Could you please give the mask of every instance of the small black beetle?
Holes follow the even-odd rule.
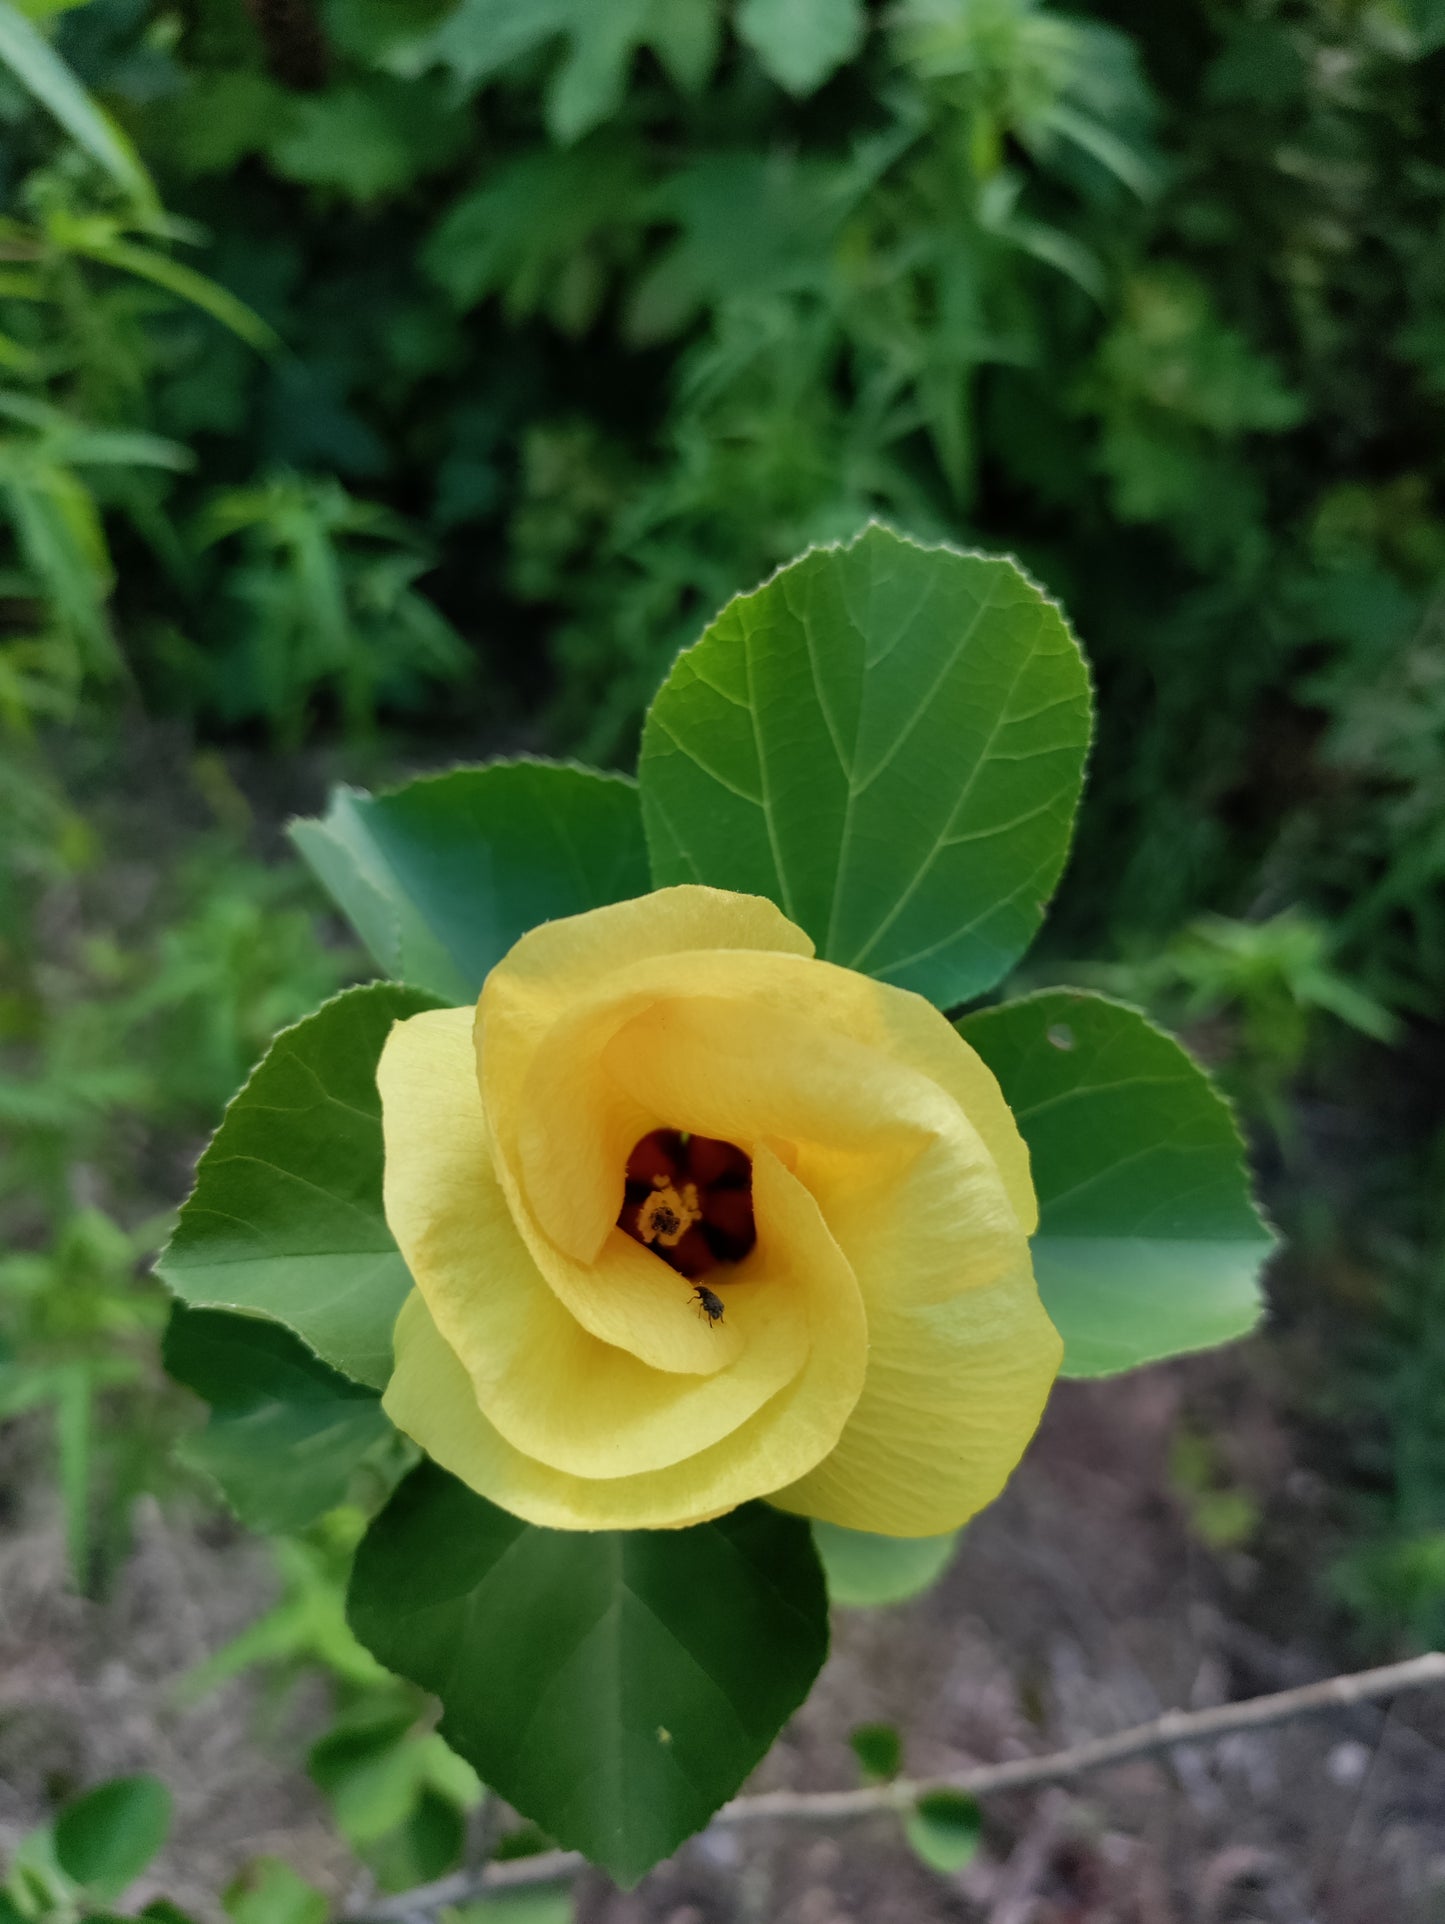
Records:
[[[703,1284],[695,1284],[693,1293],[693,1297],[699,1309],[711,1326],[723,1320],[724,1305],[717,1295]]]

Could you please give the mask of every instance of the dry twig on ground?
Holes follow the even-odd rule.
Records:
[[[978,1797],[1072,1781],[1088,1773],[1159,1754],[1187,1744],[1214,1742],[1224,1737],[1445,1684],[1445,1653],[1434,1652],[1393,1665],[1330,1677],[1308,1685],[1195,1712],[1170,1711],[1146,1723],[1046,1755],[977,1766],[941,1779],[904,1779],[842,1791],[805,1792],[779,1791],[734,1799],[717,1813],[712,1827],[732,1828],[767,1821],[840,1822],[888,1811],[903,1812],[929,1791],[956,1790]],[[492,1891],[564,1881],[587,1867],[579,1853],[558,1850],[462,1871],[417,1889],[376,1900],[345,1913],[341,1924],[404,1924]]]

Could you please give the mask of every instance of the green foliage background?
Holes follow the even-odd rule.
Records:
[[[1009,0],[265,0],[9,0],[0,11],[0,1119],[10,1142],[0,1178],[0,1413],[45,1412],[79,1575],[98,1583],[121,1538],[126,1494],[160,1479],[174,1410],[155,1398],[160,1295],[141,1278],[196,1144],[270,1035],[365,965],[333,944],[303,875],[256,861],[267,819],[319,799],[321,763],[358,773],[522,746],[630,767],[643,708],[669,662],[729,597],[802,549],[879,516],[920,537],[1012,550],[1064,603],[1098,674],[1101,727],[1077,849],[1028,979],[1079,978],[1146,1001],[1220,1062],[1271,1172],[1271,1198],[1302,1255],[1276,1281],[1290,1397],[1346,1498],[1351,1540],[1332,1591],[1368,1640],[1438,1637],[1445,1606],[1442,1008],[1445,914],[1445,13],[1436,0],[1118,0],[1062,8]]]
[[[1445,965],[1438,584],[1445,343],[1443,21],[1402,3],[1051,9],[1022,0],[912,0],[906,5],[527,0],[293,0],[286,6],[31,3],[66,59],[136,143],[170,218],[112,179],[11,77],[6,83],[3,488],[9,532],[3,688],[20,718],[131,692],[209,733],[259,732],[283,746],[408,715],[510,730],[605,761],[630,758],[640,711],[668,661],[729,595],[803,548],[883,514],[917,534],[1012,548],[1063,598],[1099,669],[1105,721],[1068,932],[1159,937],[1201,906],[1254,911],[1303,899],[1329,915],[1382,1000],[1422,1004]]]

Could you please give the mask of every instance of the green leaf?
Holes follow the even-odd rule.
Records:
[[[177,164],[190,176],[232,171],[249,155],[260,153],[278,137],[296,97],[262,72],[248,68],[201,72],[189,69],[183,91],[173,95],[159,111],[167,147],[173,148]]]
[[[330,0],[324,12],[330,40],[363,67],[385,69],[394,53],[433,29],[454,9],[455,0]]]
[[[89,153],[141,210],[158,218],[161,211],[154,184],[130,141],[86,91],[37,27],[7,0],[0,0],[0,59],[17,81],[47,110],[79,146]]]
[[[497,1840],[491,1854],[493,1861],[507,1861],[540,1855],[555,1849],[554,1842],[538,1827],[528,1822],[504,1832]]]
[[[549,133],[558,142],[571,143],[615,114],[622,103],[634,57],[640,48],[649,46],[680,84],[710,68],[717,27],[705,19],[701,0],[517,0],[463,0],[435,30],[419,37],[388,62],[398,72],[417,73],[435,61],[446,65],[465,86],[477,87],[521,60],[555,44],[559,51],[545,89],[545,115]]]
[[[651,48],[676,85],[686,93],[696,93],[705,86],[716,65],[721,38],[718,0],[655,0],[650,14]]]
[[[512,1891],[502,1890],[456,1908],[453,1916],[467,1924],[572,1924],[576,1914],[574,1898],[570,1890],[524,1888]]]
[[[402,1822],[412,1806],[418,1786],[406,1745],[416,1719],[414,1711],[410,1707],[358,1725],[329,1730],[312,1748],[307,1759],[311,1777],[331,1801],[338,1825],[355,1845],[371,1842]]]
[[[457,1004],[474,1000],[486,975],[522,934],[537,924],[647,892],[649,881],[636,786],[626,779],[562,764],[520,760],[425,777],[376,797],[344,787],[335,791],[326,817],[293,822],[289,834],[385,971]]]
[[[958,1531],[928,1538],[891,1538],[815,1521],[812,1526],[816,1545],[824,1567],[831,1603],[851,1607],[879,1606],[905,1601],[925,1591],[941,1576],[956,1549]]]
[[[345,1499],[359,1462],[392,1431],[375,1394],[321,1362],[295,1335],[272,1320],[174,1305],[164,1341],[163,1362],[170,1375],[208,1401],[213,1409],[206,1429],[181,1443],[181,1458],[213,1477],[242,1522],[259,1531],[296,1532]]]
[[[813,551],[728,607],[676,664],[646,718],[639,775],[656,883],[700,882],[768,896],[813,937],[823,957],[917,991],[948,1007],[996,983],[1030,942],[1065,860],[1089,737],[1088,671],[1058,608],[1007,559],[918,546],[875,524],[848,546]]]
[[[337,189],[361,204],[405,188],[422,176],[450,164],[468,137],[468,123],[435,84],[372,74],[299,99],[268,146],[276,172],[298,182]]]
[[[434,1881],[459,1865],[465,1850],[467,1826],[464,1810],[428,1786],[423,1786],[412,1808],[397,1829],[367,1846],[362,1853],[384,1890],[403,1891]]]
[[[61,1869],[55,1854],[54,1824],[47,1824],[23,1834],[8,1855],[5,1880],[0,1886],[0,1904],[9,1904],[10,1912],[0,1911],[0,1924],[12,1924],[16,1918],[27,1924],[73,1908],[77,1893],[73,1880]]]
[[[166,1897],[159,1897],[146,1904],[138,1914],[143,1919],[151,1920],[151,1924],[196,1924],[196,1920],[179,1906]]]
[[[374,1845],[410,1822],[427,1792],[439,1794],[456,1813],[474,1807],[482,1794],[474,1772],[432,1731],[418,1727],[417,1706],[413,1704],[358,1717],[328,1732],[313,1747],[308,1758],[309,1774],[330,1800],[337,1823],[354,1846]]]
[[[452,203],[421,249],[421,265],[461,310],[497,293],[509,320],[525,319],[540,311],[559,319],[559,289],[575,278],[579,263],[590,257],[647,189],[635,142],[611,133],[600,133],[572,148],[526,147],[512,159],[489,166],[477,186]]]
[[[383,1663],[441,1696],[443,1735],[500,1795],[553,1836],[629,1885],[703,1824],[764,1755],[782,1724],[803,1700],[827,1652],[826,1598],[806,1523],[754,1504],[685,1531],[567,1533],[535,1528],[495,1507],[429,1463],[406,1479],[361,1543],[354,1568],[348,1609],[354,1631]]]
[[[476,87],[569,30],[572,17],[581,10],[582,0],[461,0],[438,25],[415,38],[395,63],[398,71],[414,75],[434,63],[446,66],[465,86]]]
[[[754,50],[765,70],[778,84],[798,96],[810,95],[840,66],[855,57],[861,47],[868,23],[862,0],[743,0],[736,18],[737,33]]]
[[[247,1864],[223,1894],[222,1905],[234,1924],[325,1924],[331,1909],[324,1895],[302,1879],[288,1864],[276,1858],[260,1857]]]
[[[104,1901],[118,1897],[145,1869],[165,1841],[171,1818],[171,1797],[165,1786],[152,1775],[138,1775],[110,1780],[64,1806],[54,1823],[54,1853],[62,1870],[90,1893]]]
[[[902,1745],[898,1731],[891,1725],[875,1723],[857,1727],[850,1733],[849,1742],[865,1775],[877,1781],[887,1781],[898,1775],[902,1765]]]
[[[1231,1339],[1249,1331],[1260,1314],[1259,1275],[1274,1239],[1252,1202],[1238,1129],[1226,1103],[1181,1046],[1132,1008],[1080,990],[1053,990],[971,1015],[957,1027],[995,1073],[1029,1148],[1041,1217],[1032,1252],[1042,1298],[1065,1343],[1064,1373],[1076,1376],[1102,1375]]]
[[[280,1036],[233,1101],[198,1167],[195,1185],[156,1269],[176,1295],[189,1305],[270,1317],[295,1332],[325,1363],[362,1383],[383,1388],[392,1370],[391,1331],[411,1278],[385,1224],[381,1195],[383,1151],[375,1066],[392,1023],[433,1005],[432,997],[391,983],[347,990]]]
[[[952,1874],[965,1867],[977,1853],[981,1832],[981,1819],[978,1804],[964,1793],[941,1789],[924,1792],[905,1816],[904,1829],[910,1845],[925,1864],[939,1873]]]

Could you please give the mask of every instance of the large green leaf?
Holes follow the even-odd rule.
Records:
[[[375,1067],[391,1024],[435,1003],[428,995],[392,984],[374,984],[344,992],[280,1035],[232,1103],[198,1167],[195,1186],[157,1268],[176,1295],[190,1305],[272,1317],[296,1333],[323,1361],[360,1382],[382,1388],[391,1372],[391,1330],[411,1280],[384,1220],[381,1195],[383,1150]]]
[[[1010,560],[919,546],[875,524],[847,547],[813,551],[728,607],[676,664],[647,716],[639,775],[656,882],[703,882],[768,896],[812,935],[822,956],[955,1005],[996,983],[1028,945],[1065,860],[1090,728],[1087,668],[1059,610]]]
[[[566,916],[646,892],[650,883],[636,787],[630,780],[562,764],[518,760],[418,779],[378,797],[344,787],[335,792],[326,817],[293,822],[291,837],[387,974],[425,988],[453,1004],[475,1000],[485,975],[521,935],[541,921]]]
[[[754,1504],[685,1531],[567,1533],[535,1528],[500,1510],[431,1464],[424,1464],[405,1481],[359,1547],[348,1609],[355,1633],[384,1663],[442,1698],[442,1734],[504,1798],[564,1846],[575,1848],[629,1884],[706,1822],[764,1755],[785,1719],[802,1703],[827,1651],[826,1596],[806,1523]]]
[[[287,1532],[299,1530],[346,1498],[359,1463],[393,1431],[374,1392],[325,1365],[290,1330],[266,1318],[174,1305],[162,1349],[167,1372],[209,1402],[212,1412],[207,1426],[181,1444],[182,1458],[213,1477],[241,1520],[254,1530]]]
[[[1064,1373],[1078,1377],[1105,1374],[1235,1338],[1251,1329],[1260,1311],[1259,1273],[1274,1241],[1252,1202],[1240,1136],[1228,1106],[1181,1046],[1132,1008],[1080,990],[1053,990],[971,1015],[957,1026],[998,1078],[1030,1150],[1041,1220],[1033,1248],[1039,1291],[1065,1342]]]
[[[54,1824],[54,1854],[62,1870],[91,1894],[105,1901],[119,1896],[145,1869],[165,1841],[171,1818],[171,1798],[166,1786],[153,1776],[143,1774],[108,1780],[64,1806]]]

